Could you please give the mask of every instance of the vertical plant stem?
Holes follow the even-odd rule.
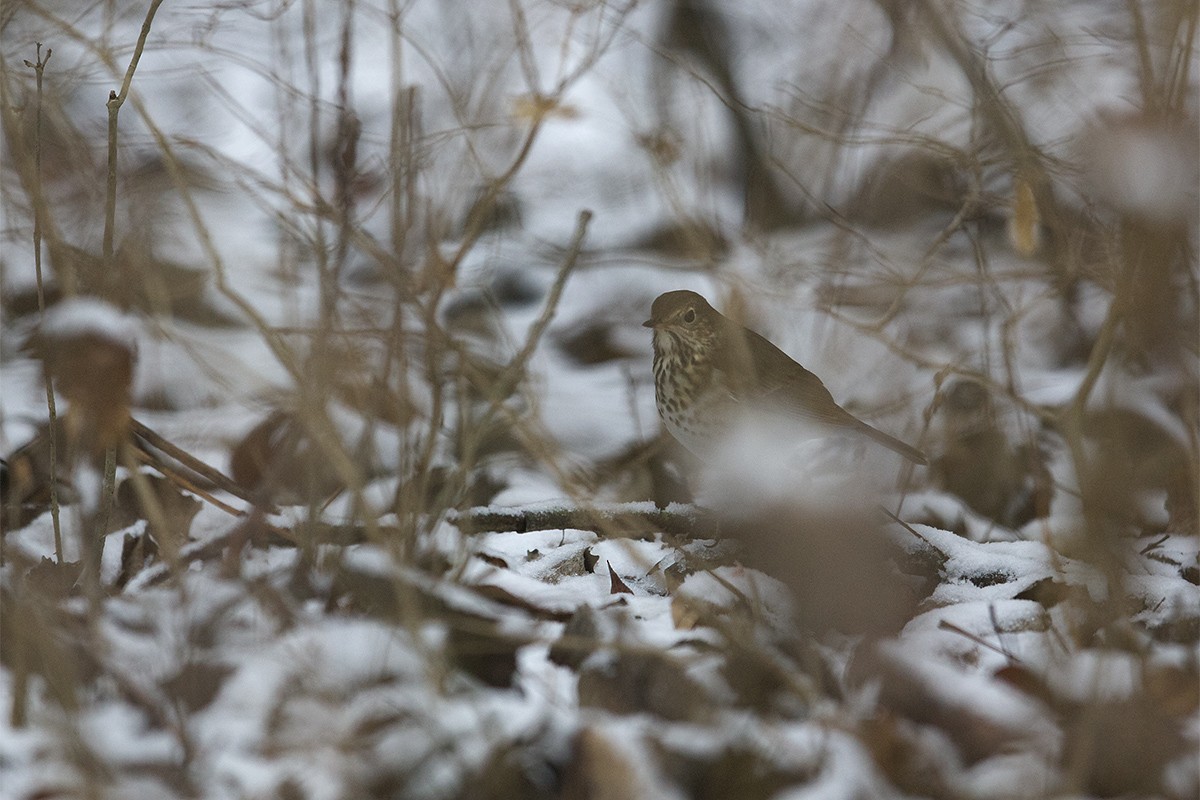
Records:
[[[15,729],[23,728],[27,722],[28,709],[29,677],[28,651],[30,644],[25,625],[15,626],[15,633],[7,644],[7,649],[12,679],[12,700],[9,719],[10,725]]]
[[[351,77],[353,60],[354,0],[345,0],[338,59],[339,73],[337,92],[338,113],[334,157],[334,211],[338,226],[332,270],[333,286],[333,301],[335,308],[348,253],[354,220],[354,202],[355,182],[358,174],[357,151],[362,125],[352,108]]]
[[[1125,4],[1130,16],[1134,33],[1133,39],[1137,46],[1138,62],[1139,67],[1138,74],[1143,101],[1147,114],[1154,115],[1159,112],[1159,95],[1156,89],[1153,63],[1149,47],[1150,38],[1147,31],[1144,18],[1138,0],[1126,0]]]
[[[117,152],[118,118],[121,102],[116,91],[112,90],[109,95],[107,103],[107,170],[105,216],[102,251],[105,271],[113,269],[115,216],[117,187]]]
[[[103,269],[107,273],[114,269],[114,237],[117,184],[117,149],[118,117],[121,101],[116,91],[110,91],[107,106],[108,115],[107,138],[107,175],[104,231],[103,236]],[[96,511],[96,530],[89,530],[91,526],[81,525],[79,535],[85,539],[84,553],[91,553],[89,544],[92,537],[102,542],[107,530],[115,493],[116,452],[110,447],[105,453],[103,477],[98,507]],[[90,574],[94,563],[85,557],[85,569],[88,573],[87,585],[99,587],[100,558],[95,558],[96,575]],[[95,602],[96,592],[89,592],[89,602]]]
[[[115,223],[118,115],[121,107],[127,98],[135,72],[143,52],[151,27],[152,21],[163,0],[152,0],[144,21],[121,87],[119,91],[111,91],[107,101],[108,117],[108,162],[105,224],[103,242],[103,254],[106,268],[111,268]]]
[[[107,142],[107,171],[105,219],[103,238],[103,261],[105,270],[114,269],[114,236],[117,193],[117,145],[119,112],[128,95],[156,13],[163,0],[152,0],[145,17],[119,92],[111,90],[106,104],[108,115]],[[96,536],[101,541],[107,529],[114,497],[115,475],[117,456],[115,448],[109,448],[105,453],[103,477],[95,530],[89,530],[90,526],[81,526],[80,537]],[[94,565],[98,573],[93,577],[99,585],[99,557]]]
[[[88,619],[91,624],[96,625],[100,619],[103,595],[102,566],[104,543],[109,524],[115,493],[113,488],[116,465],[116,449],[111,447],[105,450],[100,494],[95,506],[91,505],[92,497],[80,505],[80,512],[78,516],[78,535],[80,539],[80,556],[82,563],[82,583],[88,606]],[[94,461],[75,471],[77,477],[85,471],[94,470]],[[93,480],[92,476],[87,476],[88,481]]]
[[[393,32],[390,38],[391,94],[391,120],[389,144],[389,170],[394,182],[390,205],[391,221],[390,227],[391,245],[398,259],[404,248],[411,227],[413,206],[413,192],[415,187],[413,150],[416,88],[403,86],[403,38],[401,34],[402,14],[398,0],[389,0],[389,17],[393,26]]]
[[[48,412],[49,480],[51,514],[56,563],[62,564],[63,560],[62,536],[58,490],[58,464],[57,409],[50,376],[44,374],[43,378]],[[42,160],[41,156],[43,93],[43,79],[44,69],[52,55],[52,49],[47,48],[44,60],[41,53],[41,43],[37,43],[37,59],[35,63],[24,62],[35,70],[36,86],[34,155],[35,170],[34,175],[36,197],[42,197]],[[38,201],[34,206],[34,226],[33,230],[36,285],[39,314],[45,314],[46,304],[42,264],[42,232],[44,204]],[[0,566],[5,565],[4,549],[0,546]]]
[[[303,29],[305,66],[309,86],[308,109],[308,151],[311,203],[314,210],[311,248],[317,270],[319,295],[317,335],[311,338],[302,368],[302,379],[297,387],[300,414],[313,432],[323,426],[330,383],[332,359],[332,331],[335,325],[336,291],[328,249],[325,226],[330,206],[324,198],[322,188],[322,145],[324,141],[321,122],[321,63],[319,59],[319,13],[315,0],[306,0],[303,5]],[[306,497],[309,521],[313,522],[319,517],[321,500],[308,492]]]

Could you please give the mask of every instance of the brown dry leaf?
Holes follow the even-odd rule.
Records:
[[[148,472],[142,472],[138,480],[144,481],[144,487],[152,496],[151,503],[157,507],[149,510],[133,478],[126,479],[117,487],[115,505],[109,528],[110,532],[125,528],[140,520],[147,520],[151,525],[151,533],[158,544],[163,545],[168,552],[173,552],[188,541],[191,524],[203,505],[200,501],[182,491],[171,481]],[[165,530],[158,530],[157,523],[161,523]],[[161,519],[154,518],[161,511]]]
[[[550,661],[576,670],[584,659],[599,646],[601,635],[601,623],[596,608],[586,604],[579,607],[567,622],[561,636],[551,647],[549,654]]]
[[[693,757],[684,763],[685,774],[683,781],[690,796],[696,800],[727,800],[732,797],[741,800],[766,800],[786,796],[789,787],[798,789],[814,780],[817,770],[783,765],[769,753],[744,744],[731,744],[717,754],[702,759]]]
[[[1020,691],[1041,701],[1051,707],[1056,707],[1056,699],[1046,682],[1039,676],[1023,665],[1015,664],[1009,664],[997,670],[992,676]]]
[[[884,634],[900,630],[914,615],[917,599],[909,583],[895,575],[889,566],[893,551],[883,534],[878,520],[869,514],[869,503],[854,507],[820,509],[776,504],[757,509],[753,515],[724,523],[721,533],[739,539],[743,545],[743,563],[785,583],[795,594],[799,622],[803,628],[818,632],[834,630],[844,633]],[[743,607],[753,611],[755,603],[743,595]],[[741,594],[729,583],[725,587],[736,595]]]
[[[1034,256],[1040,245],[1040,214],[1031,182],[1027,175],[1018,175],[1014,178],[1011,214],[1008,221],[1007,230],[1010,242],[1017,253],[1024,257]]]
[[[541,765],[530,762],[522,742],[499,744],[481,767],[465,780],[461,794],[457,795],[456,800],[510,800],[517,797],[523,800],[552,800],[559,797],[550,781],[544,780],[538,769]],[[375,792],[375,796],[405,796],[412,793],[406,785],[397,785],[394,790]],[[402,718],[395,721],[403,722]]]
[[[49,508],[51,492],[50,445],[50,429],[48,424],[39,427],[32,439],[6,456],[4,463],[0,516],[0,530],[16,530],[23,527]],[[59,453],[57,457],[63,462],[69,463],[73,456],[66,451],[67,433],[63,419],[58,420],[56,431]],[[58,468],[58,490],[60,503],[70,503],[74,493],[67,481],[68,477]]]
[[[127,533],[123,537],[120,570],[114,582],[114,588],[123,589],[133,577],[143,569],[149,559],[153,558],[158,552],[158,548],[151,537],[145,534],[132,535]]]
[[[80,451],[96,455],[125,441],[128,436],[132,378],[136,355],[129,344],[99,333],[87,332],[67,335],[47,334],[40,331],[29,342],[31,350],[42,360],[44,373],[68,402],[68,407],[64,416],[69,442],[78,444]]]
[[[1130,794],[1159,794],[1163,791],[1162,772],[1167,763],[1186,752],[1188,745],[1178,720],[1165,715],[1144,696],[1136,696],[1125,700],[1099,702],[1083,707],[1065,727],[1066,736],[1064,762],[1066,767],[1087,793],[1107,797]]]
[[[488,564],[494,567],[505,569],[508,569],[510,565],[502,558],[498,556],[486,553],[476,553],[476,557]]]
[[[478,584],[473,586],[474,590],[481,596],[508,606],[519,608],[541,618],[557,621],[567,621],[572,614],[563,611],[541,606],[525,598],[519,597],[503,587],[490,584]]]
[[[1169,664],[1146,665],[1143,681],[1147,695],[1160,710],[1171,716],[1184,716],[1195,713],[1200,706],[1200,683],[1194,666],[1190,669]]]
[[[587,574],[594,574],[596,565],[598,564],[599,558],[590,547],[583,552],[583,561],[584,569]]]
[[[884,641],[861,649],[851,662],[848,679],[851,685],[860,685],[868,680],[879,682],[879,705],[898,717],[939,728],[953,741],[966,761],[972,763],[1004,751],[1036,741],[1048,719],[1048,712],[1030,702],[1022,708],[1007,708],[1001,713],[981,700],[968,698],[951,690],[946,681],[947,668],[943,665],[927,664],[895,643]],[[1008,696],[1017,704],[1020,696],[1014,693]]]
[[[250,431],[233,447],[230,457],[230,476],[246,491],[260,494],[280,503],[302,503],[312,499],[323,500],[342,489],[342,483],[320,450],[301,414],[285,409],[276,409]]]
[[[224,684],[225,679],[233,672],[233,668],[222,664],[199,661],[193,661],[183,664],[177,673],[161,685],[164,691],[172,698],[178,701],[190,712],[196,712],[210,704]]]
[[[46,557],[42,557],[41,561],[26,574],[26,580],[41,593],[48,597],[58,599],[68,596],[77,581],[82,570],[82,562],[71,562],[57,563]]]
[[[606,565],[608,569],[610,577],[610,594],[635,594],[614,571],[610,561],[606,561]]]
[[[677,596],[672,598],[671,605],[672,620],[675,628],[679,630],[691,630],[695,628],[701,619],[701,615],[693,602]]]
[[[914,724],[881,708],[876,715],[860,721],[857,732],[858,738],[866,745],[876,765],[896,787],[913,796],[942,797],[954,796],[947,785],[945,773],[947,767],[941,753],[932,753],[924,746]]]
[[[497,630],[485,628],[483,623],[472,620],[472,628],[451,627],[447,644],[447,654],[453,664],[462,671],[472,675],[487,685],[499,688],[511,687],[517,667],[516,652],[525,642],[507,637]]]
[[[588,321],[555,336],[560,350],[577,365],[596,365],[630,358],[636,355],[617,338],[617,323],[613,320],[597,319]]]
[[[576,736],[564,777],[561,796],[563,800],[639,800],[645,797],[653,796],[652,787],[646,785],[628,755],[610,740],[609,736],[592,727],[586,727]]]
[[[575,107],[563,104],[555,98],[537,94],[525,94],[514,98],[512,106],[512,113],[514,117],[533,121],[540,121],[548,117],[556,117],[562,119],[575,119],[579,117],[579,111]]]
[[[689,674],[684,663],[667,654],[618,648],[610,650],[610,657],[605,659],[589,658],[582,663],[579,670],[578,696],[581,707],[601,709],[617,714],[652,714],[669,720],[702,723],[709,722],[722,704],[708,690]]]

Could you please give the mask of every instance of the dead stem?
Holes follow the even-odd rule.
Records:
[[[63,553],[59,493],[58,440],[57,409],[50,375],[43,373],[43,378],[49,422],[48,430],[50,505],[56,563],[63,564]],[[35,70],[36,84],[35,134],[34,143],[34,198],[43,198],[42,172],[43,76],[45,67],[52,55],[53,49],[47,48],[44,60],[41,55],[41,43],[37,43],[37,63],[23,62]],[[46,301],[42,262],[42,230],[45,214],[44,204],[40,200],[34,202],[34,224],[33,228],[35,269],[38,309],[40,315],[45,315]],[[0,567],[5,563],[5,549],[0,545]]]

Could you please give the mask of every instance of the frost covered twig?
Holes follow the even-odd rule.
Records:
[[[941,557],[944,562],[949,557],[943,550],[932,543],[929,538],[923,535],[910,524],[885,507],[881,505],[878,508],[893,521],[922,542]]]
[[[643,503],[591,507],[561,506],[546,508],[512,508],[478,507],[448,514],[447,521],[469,534],[492,532],[530,533],[551,530],[586,530],[640,538],[652,538],[656,533],[703,538],[713,537],[719,534],[719,523],[704,511],[689,507],[675,506],[659,509]],[[309,530],[314,541],[322,544],[349,545],[373,540],[363,525],[316,523]],[[209,553],[218,545],[215,539],[207,543],[205,552]]]
[[[961,636],[980,646],[993,651],[1005,657],[1011,664],[1025,666],[1021,659],[1006,649],[987,641],[981,637],[947,620],[939,620],[938,626],[939,630],[945,630]]]
[[[718,526],[715,520],[694,508],[670,507],[666,509],[646,508],[641,504],[593,508],[579,507],[560,507],[541,509],[522,509],[474,508],[452,515],[449,520],[466,532],[505,531],[524,533],[542,530],[569,529],[593,530],[598,527],[621,530],[659,532],[678,535],[709,536],[716,534]]]

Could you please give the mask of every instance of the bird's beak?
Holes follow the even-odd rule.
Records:
[[[648,328],[655,328],[655,323],[653,319],[649,319],[642,323],[642,326]]]

